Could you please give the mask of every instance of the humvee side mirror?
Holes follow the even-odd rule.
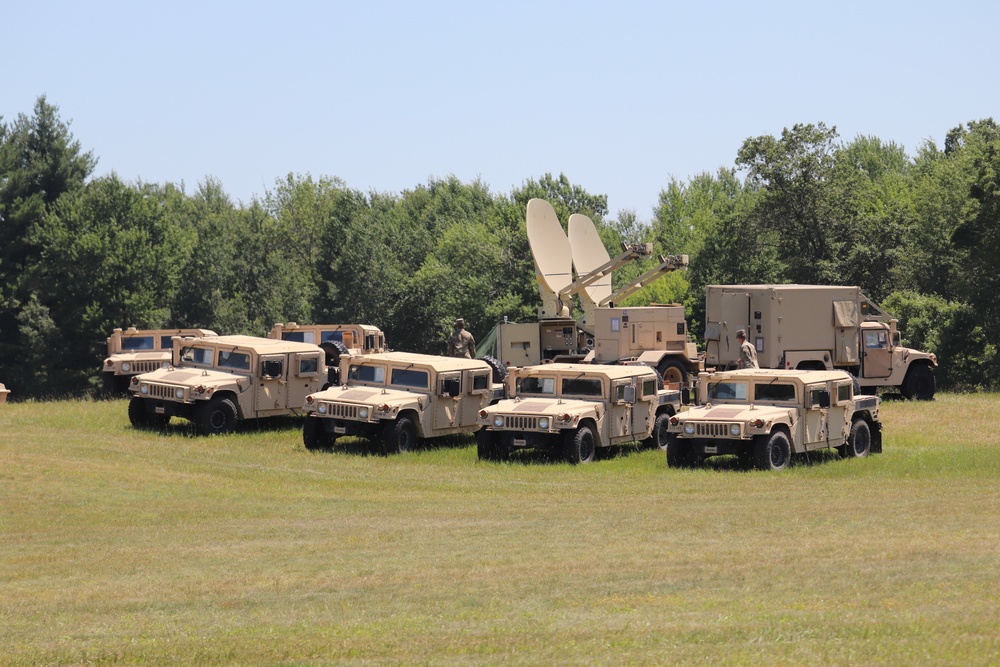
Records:
[[[633,385],[626,385],[624,389],[624,399],[625,403],[630,404],[635,404],[636,400],[636,387]]]
[[[442,395],[447,395],[451,397],[456,397],[460,395],[460,380],[452,378],[454,379],[445,379],[442,383]]]
[[[818,398],[818,403],[820,408],[829,408],[831,405],[831,395],[829,391],[825,390],[820,390]]]
[[[262,377],[269,378],[281,377],[282,373],[282,362],[278,360],[267,360],[262,363]]]
[[[694,402],[693,397],[693,388],[683,388],[681,391],[681,401],[683,405],[690,405]]]

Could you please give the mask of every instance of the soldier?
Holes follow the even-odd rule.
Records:
[[[470,358],[475,358],[475,340],[473,335],[464,329],[464,318],[457,318],[454,323],[454,329],[448,339],[447,348],[447,356],[453,357]]]
[[[740,369],[752,368],[754,369],[759,368],[757,360],[756,351],[753,345],[746,340],[746,332],[741,329],[736,332],[736,338],[740,345],[740,354],[737,366]]]

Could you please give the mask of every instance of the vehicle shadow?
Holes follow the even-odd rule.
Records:
[[[817,465],[826,465],[843,459],[835,449],[822,449],[800,454],[793,454],[789,467],[805,467]],[[722,456],[712,456],[702,461],[698,467],[719,472],[767,472],[744,466],[736,455],[726,455]]]

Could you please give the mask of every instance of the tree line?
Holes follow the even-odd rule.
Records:
[[[98,159],[75,139],[56,108],[43,95],[30,113],[0,124],[0,379],[20,398],[81,394],[96,388],[105,339],[114,327],[202,327],[225,333],[264,335],[274,322],[358,322],[379,325],[394,349],[441,354],[453,319],[461,315],[479,338],[501,320],[533,321],[539,300],[524,224],[526,202],[536,196],[552,203],[564,224],[572,212],[591,216],[613,257],[622,241],[651,241],[659,254],[689,254],[691,270],[669,274],[620,305],[682,302],[697,341],[704,323],[704,285],[743,283],[857,284],[899,318],[905,343],[938,353],[938,386],[954,390],[998,389],[998,258],[1000,254],[1000,127],[991,119],[968,122],[949,131],[942,149],[927,140],[912,157],[896,144],[864,135],[847,142],[824,123],[794,125],[777,136],[750,137],[740,146],[733,166],[670,181],[661,191],[651,221],[641,221],[632,210],[610,216],[605,195],[589,193],[561,174],[528,179],[508,194],[493,193],[479,180],[434,179],[399,193],[361,192],[335,177],[290,174],[247,203],[234,203],[218,180],[206,177],[191,193],[178,184],[125,183],[115,175],[92,177]],[[629,265],[616,274],[616,287],[649,267]]]

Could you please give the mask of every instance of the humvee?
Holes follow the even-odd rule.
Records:
[[[479,422],[481,429],[477,434],[478,457],[485,460],[503,460],[518,448],[545,449],[560,453],[572,464],[589,462],[594,458],[597,448],[615,445],[656,443],[656,433],[666,428],[666,421],[680,410],[681,396],[680,391],[663,389],[661,380],[653,369],[644,365],[608,365],[552,363],[513,369],[508,379],[508,394],[513,396],[481,411]]]
[[[302,405],[306,396],[329,384],[324,351],[314,344],[238,335],[201,337],[174,337],[172,363],[168,367],[133,377],[130,389],[133,393],[128,410],[130,421],[136,427],[165,425],[173,415],[192,420],[201,434],[218,434],[230,431],[240,420],[302,413]]]
[[[698,406],[671,417],[664,433],[667,463],[671,467],[688,467],[699,463],[708,456],[735,454],[743,467],[765,470],[781,470],[789,465],[792,455],[820,449],[835,448],[844,457],[862,457],[882,451],[881,423],[879,419],[880,400],[877,396],[853,395],[853,376],[843,371],[745,369],[712,373],[703,376],[698,387]]]
[[[342,358],[340,372],[343,383],[305,397],[306,418],[303,429],[303,442],[308,450],[330,449],[339,436],[360,436],[368,439],[388,453],[405,452],[415,445],[418,439],[477,431],[480,410],[503,396],[504,385],[491,382],[495,369],[483,360],[446,357],[398,352],[388,352],[381,354]]]
[[[117,327],[107,341],[107,357],[102,366],[104,392],[111,394],[127,394],[131,378],[136,375],[149,372],[170,364],[172,352],[172,336],[194,337],[215,336],[215,332],[206,329],[190,328],[139,330],[133,327],[123,330]]]
[[[295,322],[276,323],[266,337],[276,339],[312,343],[320,346],[326,354],[326,365],[335,372],[331,375],[335,384],[339,380],[337,374],[342,356],[379,353],[387,351],[384,333],[376,326],[360,324],[325,324],[301,325]]]

